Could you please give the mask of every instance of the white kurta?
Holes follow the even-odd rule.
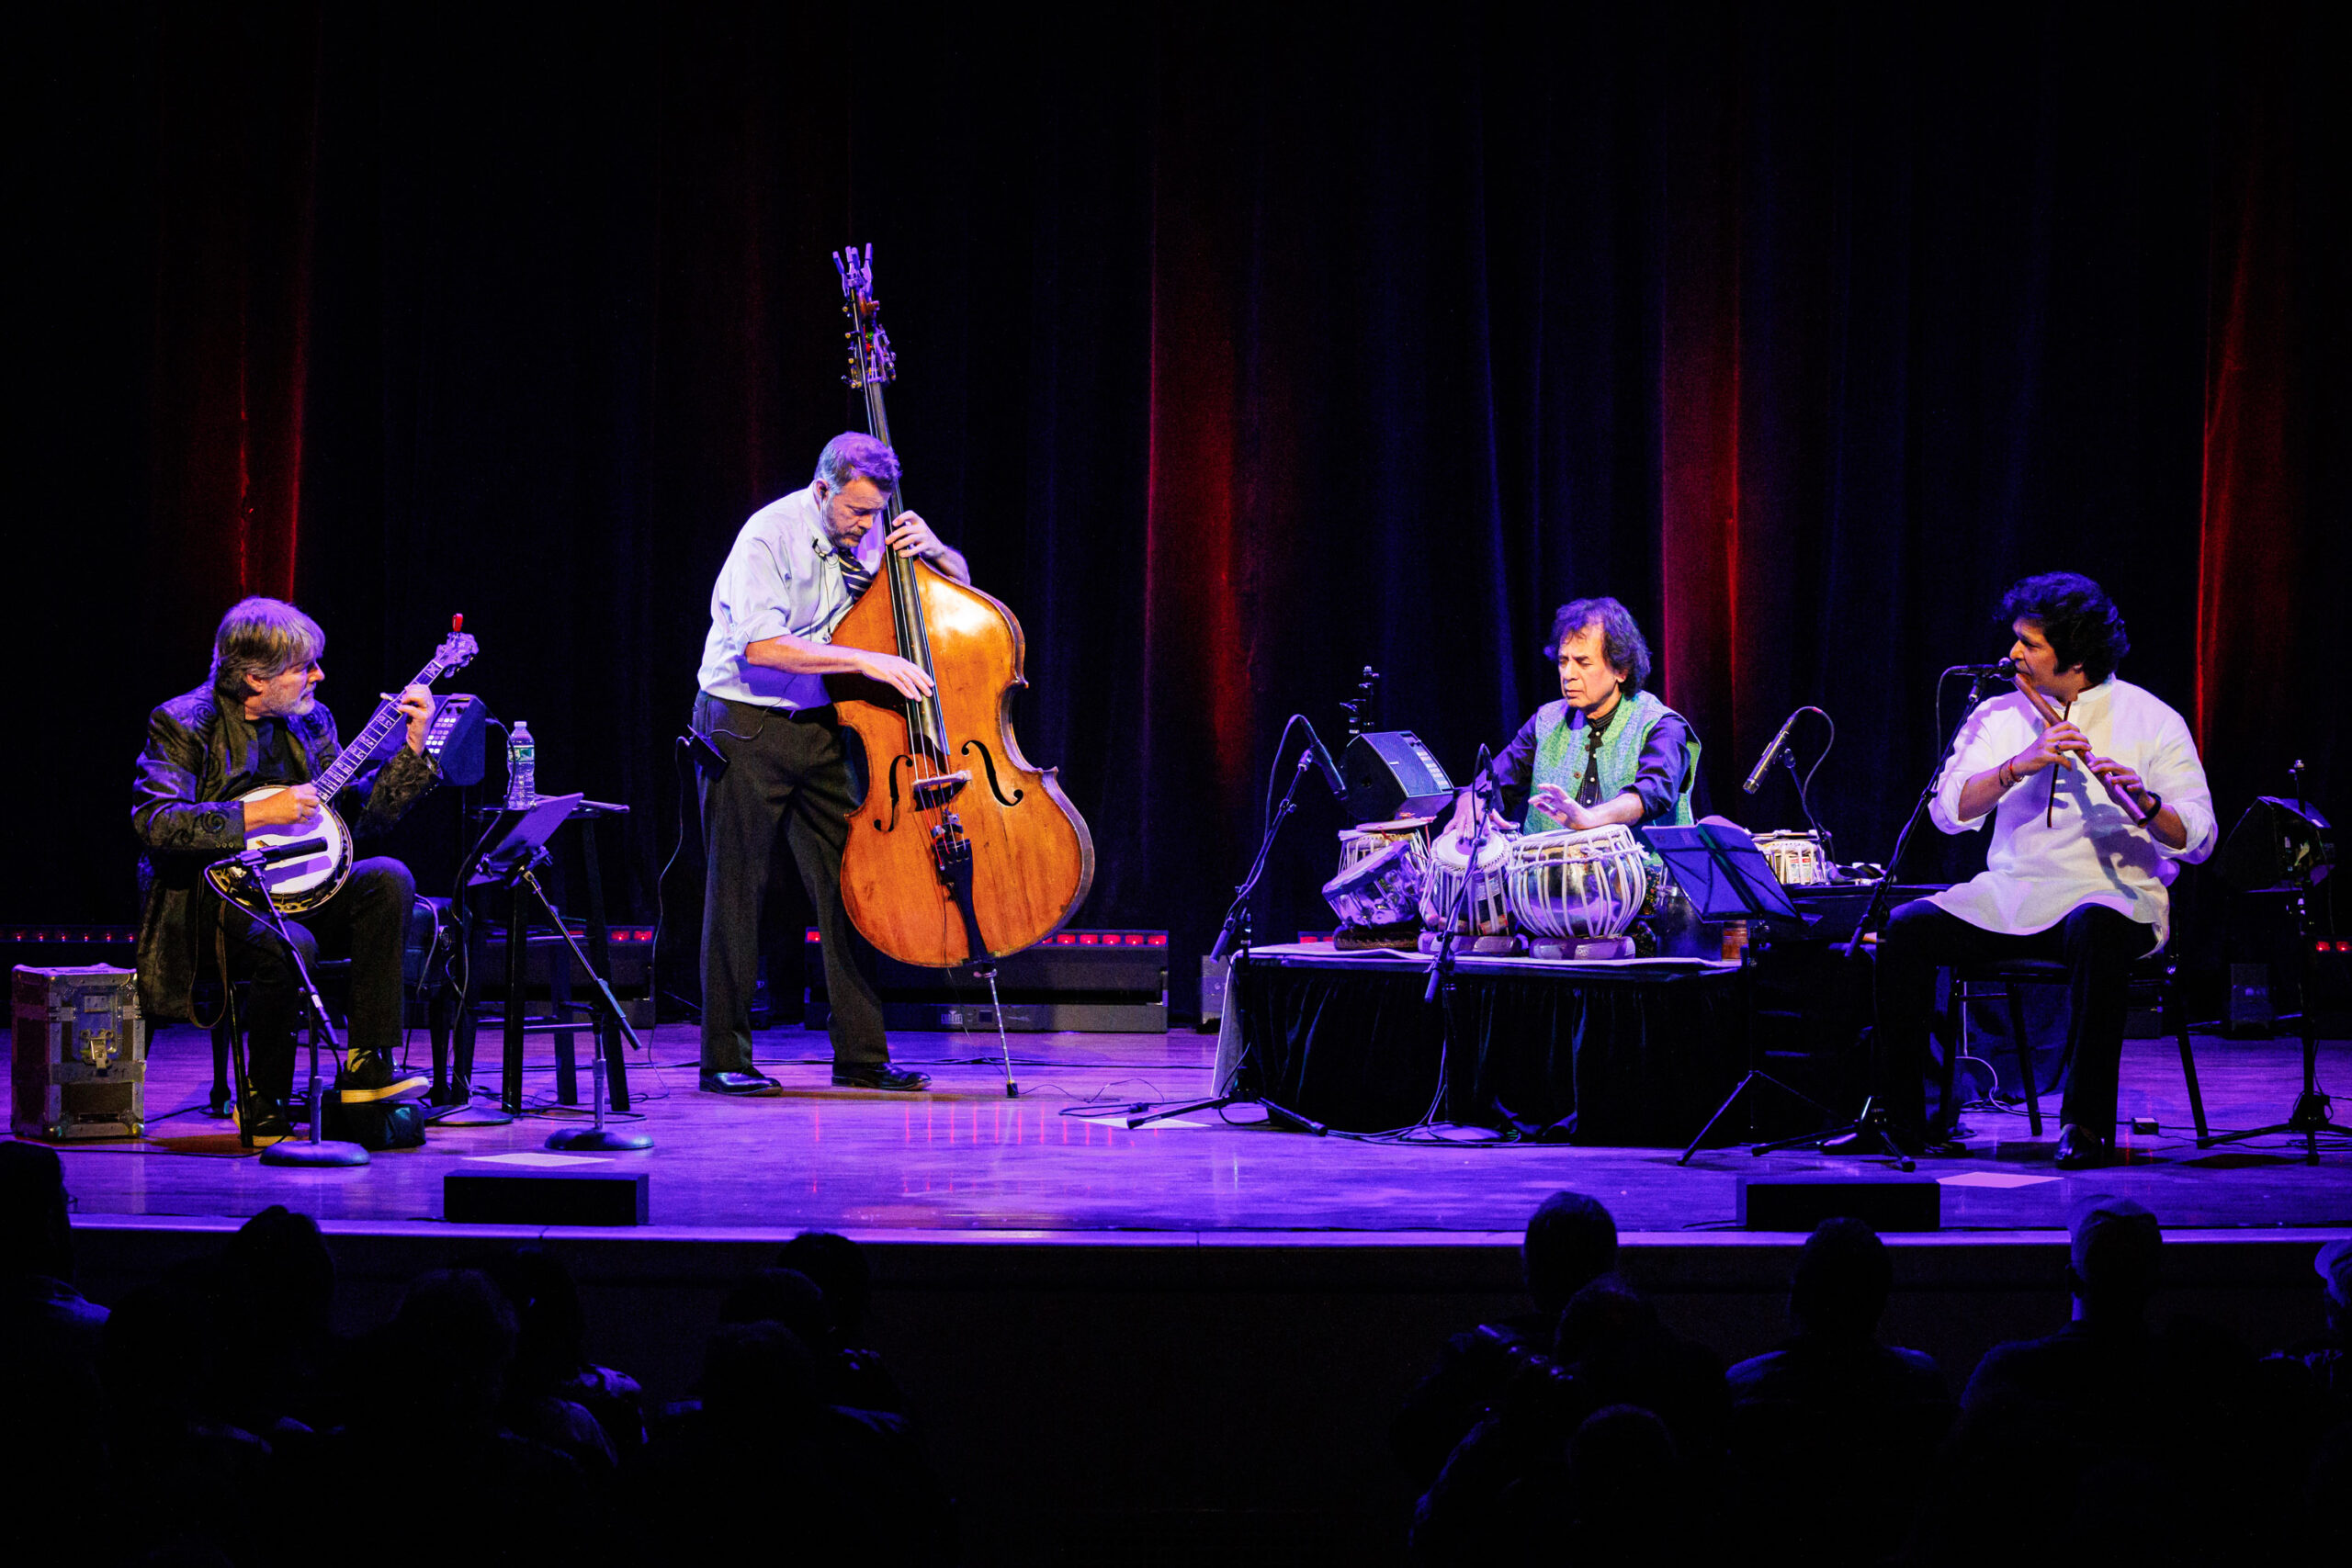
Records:
[[[2066,716],[2085,733],[2096,753],[2126,763],[2178,815],[2188,833],[2185,848],[2171,850],[2129,818],[2102,784],[2084,772],[2058,765],[2026,778],[2001,796],[1991,813],[1995,831],[1984,874],[1930,897],[1950,914],[1984,930],[2020,935],[2048,930],[2082,904],[2103,904],[2154,929],[2157,948],[2168,938],[2168,889],[2182,863],[2200,863],[2211,852],[2217,835],[2208,783],[2187,725],[2178,714],[2144,689],[2112,677],[2082,694]],[[1980,705],[1964,723],[1929,810],[1937,828],[1952,834],[1973,830],[1985,819],[1961,820],[1958,805],[1966,780],[2025,750],[2045,727],[2026,698],[2015,691]],[[2049,810],[2052,775],[2057,779],[2055,810]]]

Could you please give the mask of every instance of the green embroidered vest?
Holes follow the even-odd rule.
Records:
[[[1625,712],[1614,719],[1602,741],[1597,770],[1602,802],[1632,786],[1643,747],[1657,720],[1673,711],[1645,690],[1620,697]],[[1538,710],[1539,739],[1530,786],[1555,784],[1573,798],[1577,795],[1586,770],[1587,728],[1582,716],[1560,699]],[[1701,748],[1694,733],[1686,745],[1686,772],[1669,821],[1686,826],[1694,820],[1690,803]],[[1530,834],[1566,829],[1567,825],[1530,806],[1522,830]]]

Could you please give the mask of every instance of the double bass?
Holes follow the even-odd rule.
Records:
[[[851,813],[841,877],[846,912],[860,932],[880,952],[906,964],[925,967],[982,966],[1038,943],[1066,923],[1090,889],[1095,861],[1089,829],[1057,782],[1058,769],[1035,769],[1021,752],[1010,724],[1012,693],[1024,686],[1023,630],[1006,604],[893,550],[885,550],[883,569],[831,634],[834,645],[897,655],[921,667],[934,683],[931,696],[913,699],[863,677],[827,677],[842,723],[858,735],[867,766],[865,796]],[[849,325],[849,385],[863,394],[869,434],[891,442],[882,388],[895,378],[895,360],[874,299],[870,247],[835,254]],[[896,487],[888,497],[884,532],[907,507]]]

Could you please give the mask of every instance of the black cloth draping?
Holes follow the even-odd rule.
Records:
[[[1743,1068],[1745,1043],[1738,976],[1725,971],[1460,969],[1453,1005],[1457,1041],[1448,1049],[1438,1006],[1424,1001],[1428,967],[1372,958],[1348,968],[1257,952],[1232,972],[1227,1005],[1239,1009],[1244,1050],[1242,1084],[1283,1106],[1342,1130],[1370,1132],[1410,1125],[1430,1110],[1442,1073],[1439,1120],[1516,1129],[1584,1144],[1672,1146],[1689,1141],[1730,1090]]]

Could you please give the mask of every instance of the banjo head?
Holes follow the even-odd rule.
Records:
[[[265,866],[256,874],[275,905],[282,911],[298,912],[323,902],[338,889],[347,875],[351,862],[351,838],[346,825],[333,808],[322,805],[318,818],[301,826],[248,830],[244,842],[248,851],[313,840],[325,840],[322,848],[310,854]],[[281,793],[285,786],[270,785],[250,791],[237,798],[242,805]],[[229,887],[220,888],[227,896],[235,896]]]

